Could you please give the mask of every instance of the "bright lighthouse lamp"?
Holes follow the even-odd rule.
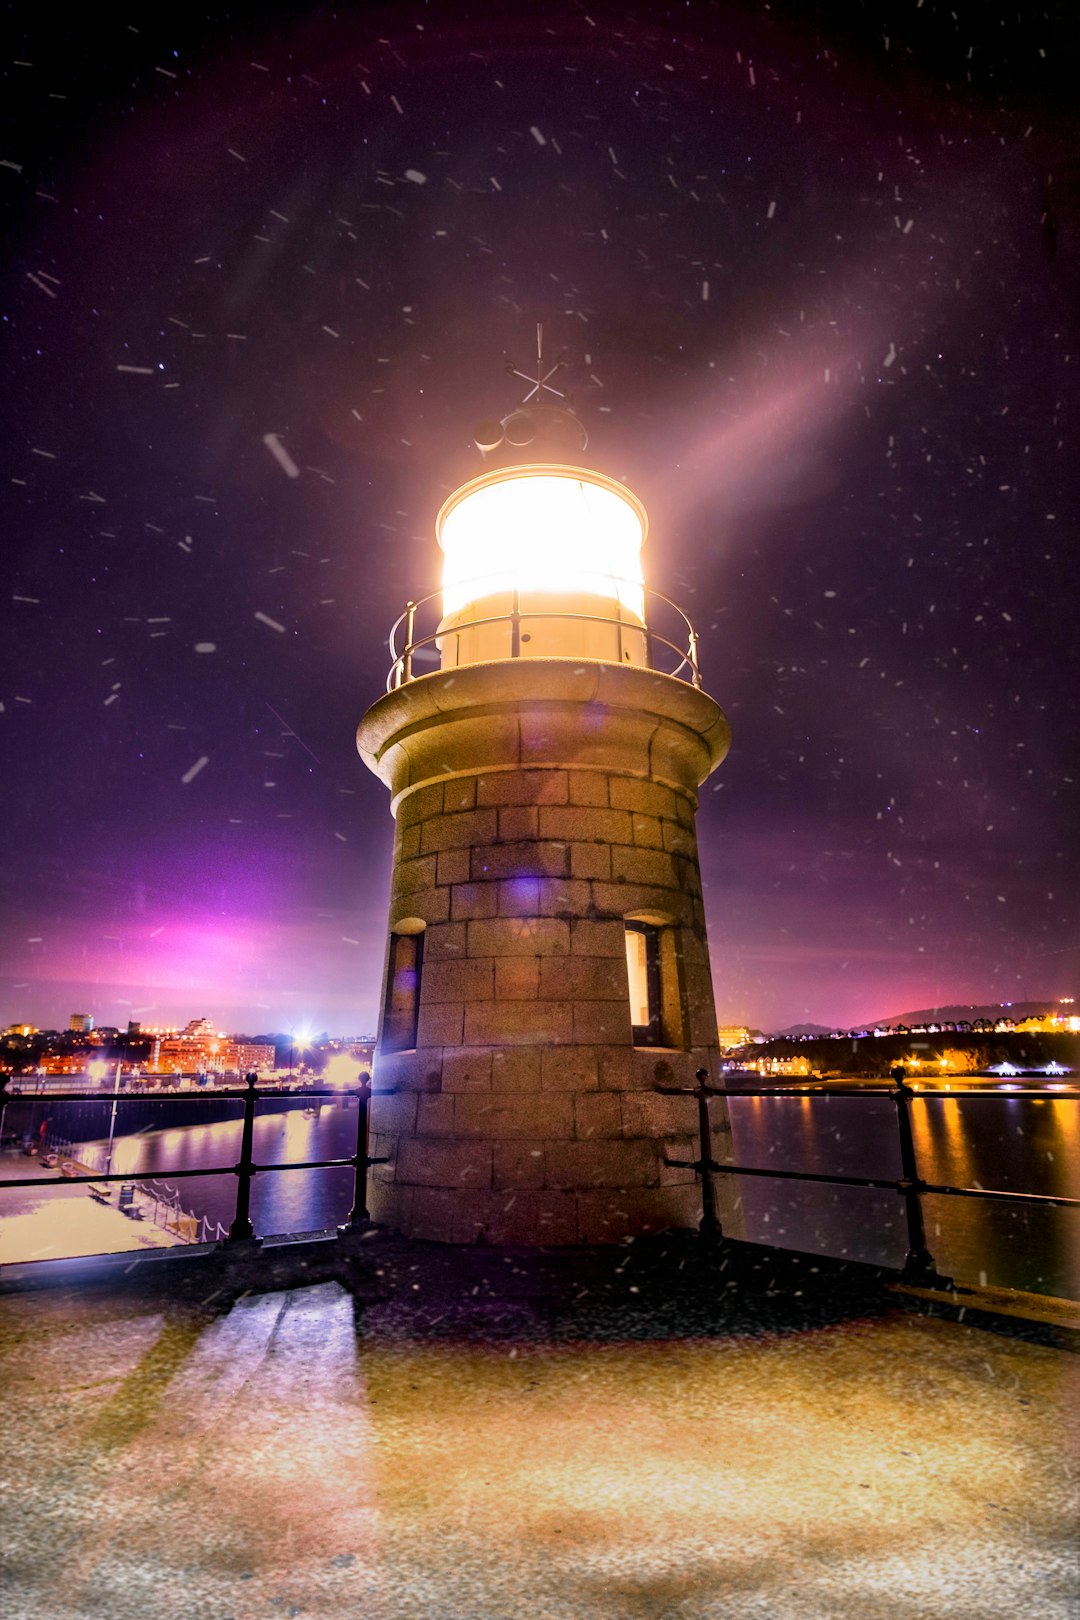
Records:
[[[443,552],[443,617],[439,628],[443,668],[506,656],[510,616],[519,615],[513,656],[595,656],[644,663],[643,637],[633,634],[644,626],[644,587],[640,552],[647,533],[647,516],[641,503],[626,487],[600,473],[575,467],[543,464],[500,469],[467,482],[447,500],[436,519],[436,533]],[[622,652],[616,650],[614,627],[620,627]]]
[[[469,603],[508,590],[600,595],[622,603],[640,620],[643,616],[643,582],[640,553],[647,529],[645,509],[629,489],[597,473],[543,466],[507,469],[472,480],[454,493],[440,511],[435,528],[444,554],[443,609],[445,616],[455,615]]]

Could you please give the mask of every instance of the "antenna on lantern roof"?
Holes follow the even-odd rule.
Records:
[[[505,359],[506,372],[530,384],[529,390],[509,415],[500,419],[483,419],[473,430],[474,442],[487,459],[495,455],[506,464],[521,460],[522,452],[529,450],[529,460],[565,461],[577,459],[585,448],[589,439],[584,427],[573,412],[571,395],[552,386],[551,380],[564,366],[566,350],[546,370],[543,349],[543,324],[536,323],[536,376],[517,368],[510,358]],[[545,395],[554,396],[550,402],[545,401]]]
[[[552,367],[545,374],[543,356],[543,323],[536,323],[537,343],[536,378],[514,367],[512,360],[507,362],[507,372],[533,384],[529,391],[520,402],[522,406],[527,405],[535,396],[540,404],[545,390],[562,400],[567,397],[565,393],[550,386],[549,379],[557,373],[562,367],[566,351],[562,351]]]

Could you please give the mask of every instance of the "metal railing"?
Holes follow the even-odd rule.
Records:
[[[921,1201],[924,1195],[944,1195],[1031,1207],[1080,1208],[1080,1199],[1059,1195],[1026,1193],[927,1182],[919,1173],[909,1106],[911,1101],[938,1098],[964,1102],[1002,1096],[1002,1090],[915,1090],[896,1076],[893,1084],[825,1091],[820,1087],[741,1086],[733,1088],[711,1085],[706,1069],[699,1069],[696,1087],[658,1086],[652,1089],[661,1095],[693,1097],[697,1101],[698,1156],[690,1161],[663,1156],[668,1167],[693,1170],[700,1178],[702,1198],[701,1236],[707,1243],[719,1243],[724,1236],[717,1210],[715,1176],[725,1175],[885,1190],[898,1194],[904,1201],[907,1245],[901,1280],[927,1288],[952,1289],[952,1279],[941,1274],[928,1247]],[[235,1163],[194,1169],[170,1169],[168,1174],[175,1179],[232,1174],[238,1179],[234,1216],[228,1229],[182,1209],[177,1190],[167,1184],[146,1194],[173,1213],[177,1236],[187,1243],[220,1241],[227,1245],[255,1238],[250,1212],[251,1182],[257,1174],[330,1168],[353,1169],[353,1204],[342,1233],[363,1229],[370,1219],[366,1204],[368,1169],[387,1160],[369,1155],[371,1081],[365,1075],[356,1088],[258,1088],[256,1074],[248,1074],[245,1087],[216,1090],[213,1097],[244,1101],[239,1159]],[[720,1162],[712,1156],[712,1123],[708,1106],[713,1098],[764,1097],[811,1098],[824,1096],[850,1099],[889,1098],[895,1105],[901,1169],[899,1178],[831,1174]],[[349,1158],[259,1163],[254,1160],[255,1105],[261,1100],[297,1096],[316,1098],[356,1097],[358,1106],[356,1148]],[[86,1163],[86,1150],[57,1137],[70,1151],[71,1165],[51,1181],[38,1177],[0,1177],[0,1190],[57,1185],[142,1185],[130,1171],[70,1173],[71,1166]],[[34,1095],[9,1090],[6,1079],[0,1081],[0,1108],[11,1102],[34,1102]],[[51,1093],[50,1102],[88,1101],[87,1092]],[[1057,1091],[1053,1100],[1080,1100],[1080,1091]],[[1042,1098],[1043,1093],[1016,1087],[1009,1095]],[[145,1100],[137,1094],[120,1093],[118,1103]],[[180,1102],[200,1101],[200,1094],[185,1093],[174,1099]]]
[[[910,1100],[940,1097],[954,1101],[1003,1096],[999,1087],[992,1091],[914,1090],[894,1071],[892,1086],[870,1086],[826,1092],[820,1087],[720,1087],[710,1084],[707,1069],[696,1070],[697,1087],[654,1087],[662,1095],[692,1096],[697,1100],[699,1148],[696,1160],[665,1159],[669,1167],[695,1170],[700,1179],[702,1195],[701,1237],[708,1243],[718,1243],[724,1236],[717,1212],[715,1175],[757,1176],[780,1180],[891,1190],[904,1199],[907,1247],[900,1278],[905,1282],[927,1288],[952,1289],[954,1280],[941,1274],[928,1247],[921,1201],[924,1194],[938,1194],[1034,1207],[1080,1208],[1080,1199],[1063,1196],[999,1191],[976,1186],[960,1187],[923,1181],[919,1173],[909,1108]],[[715,1160],[712,1155],[712,1125],[708,1105],[714,1097],[799,1097],[890,1098],[895,1105],[901,1164],[900,1178],[863,1177],[730,1164]],[[1056,1092],[1054,1099],[1080,1100],[1080,1092]],[[1032,1096],[1031,1090],[1017,1087],[1015,1095]]]
[[[234,1217],[227,1231],[218,1223],[210,1223],[202,1216],[201,1239],[189,1237],[185,1241],[212,1241],[205,1235],[214,1231],[227,1245],[256,1238],[250,1215],[251,1184],[255,1175],[284,1171],[350,1167],[353,1172],[353,1203],[342,1234],[365,1227],[370,1218],[366,1205],[367,1176],[370,1166],[388,1161],[370,1156],[370,1118],[371,1080],[363,1075],[355,1088],[258,1088],[256,1073],[246,1075],[244,1088],[215,1088],[212,1098],[243,1100],[240,1156],[236,1163],[192,1169],[174,1168],[167,1173],[174,1179],[228,1175],[237,1177]],[[254,1127],[256,1103],[277,1097],[357,1098],[358,1112],[355,1152],[348,1158],[259,1163],[254,1160]],[[115,1183],[137,1186],[139,1178],[129,1171],[72,1173],[58,1169],[55,1185],[95,1187]],[[54,1185],[39,1176],[0,1178],[0,1190]],[[0,1110],[14,1102],[35,1102],[35,1095],[9,1089],[6,1076],[0,1083]],[[50,1093],[49,1102],[114,1101],[111,1093],[106,1097],[80,1092]],[[114,1100],[119,1104],[145,1101],[144,1095],[121,1091]],[[181,1093],[169,1101],[192,1102],[204,1100],[206,1093]],[[179,1195],[171,1188],[174,1209],[179,1209]],[[74,1152],[71,1161],[79,1162]]]
[[[530,594],[551,599],[552,591],[523,592],[516,588],[487,593],[511,596],[510,611],[455,621],[444,630],[417,635],[417,616],[427,609],[426,619],[441,615],[442,590],[407,603],[405,610],[394,623],[388,639],[392,662],[387,679],[387,691],[393,691],[417,678],[412,664],[419,654],[439,649],[444,638],[498,623],[510,626],[510,658],[522,657],[522,624],[537,621],[575,622],[612,626],[618,633],[643,636],[646,668],[686,680],[698,689],[702,685],[698,659],[698,637],[692,622],[679,606],[666,596],[637,582],[604,578],[607,585],[643,593],[647,609],[651,602],[660,603],[680,620],[686,644],[677,643],[660,633],[646,613],[643,621],[621,615],[617,598],[615,614],[594,614],[528,606]],[[399,650],[399,636],[404,637]]]

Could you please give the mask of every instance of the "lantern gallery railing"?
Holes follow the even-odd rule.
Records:
[[[890,1190],[904,1198],[907,1247],[901,1274],[902,1281],[927,1288],[952,1289],[953,1280],[940,1274],[927,1243],[921,1200],[924,1195],[944,1195],[1031,1207],[1080,1208],[1080,1199],[1062,1196],[991,1190],[977,1185],[963,1187],[925,1182],[919,1174],[910,1114],[910,1101],[938,1097],[965,1102],[1002,1095],[999,1087],[993,1091],[913,1090],[894,1072],[894,1086],[869,1086],[825,1092],[819,1087],[719,1087],[708,1084],[708,1071],[699,1069],[696,1088],[658,1086],[653,1089],[665,1095],[693,1096],[698,1103],[698,1157],[691,1161],[665,1157],[665,1163],[672,1168],[693,1169],[699,1177],[702,1195],[701,1238],[718,1244],[724,1237],[717,1211],[714,1179],[716,1175],[759,1176],[777,1180]],[[712,1156],[712,1128],[708,1103],[715,1097],[819,1098],[824,1095],[846,1099],[890,1098],[895,1106],[902,1175],[896,1179],[829,1174],[718,1162]],[[1065,1097],[1080,1101],[1080,1092],[1064,1093]],[[1054,1100],[1062,1100],[1063,1093],[1055,1091]],[[1020,1095],[1031,1096],[1031,1090],[1026,1087]]]
[[[168,1099],[177,1103],[204,1101],[208,1094],[216,1101],[227,1098],[244,1101],[240,1154],[237,1163],[191,1169],[170,1167],[168,1174],[172,1179],[234,1174],[237,1183],[234,1216],[224,1241],[231,1244],[255,1237],[250,1214],[251,1182],[256,1174],[330,1168],[352,1168],[354,1184],[353,1205],[343,1232],[363,1228],[369,1219],[365,1198],[369,1167],[388,1161],[369,1156],[370,1080],[364,1075],[355,1088],[259,1088],[255,1073],[247,1074],[244,1088],[215,1088],[212,1093],[185,1093]],[[348,1158],[258,1163],[254,1161],[254,1127],[256,1103],[285,1096],[292,1098],[357,1098],[358,1110],[355,1152]],[[137,1189],[141,1180],[153,1180],[128,1171],[103,1173],[84,1169],[73,1150],[71,1162],[59,1169],[54,1184],[40,1176],[0,1178],[0,1190],[31,1187],[37,1190],[49,1185],[85,1185],[91,1194],[113,1183],[123,1184],[122,1190]],[[8,1087],[5,1080],[0,1081],[0,1106],[36,1100],[36,1095]],[[99,1101],[99,1096],[80,1091],[48,1094],[49,1103]],[[118,1093],[118,1105],[144,1101],[142,1094]]]
[[[701,687],[697,632],[688,617],[671,599],[636,582],[605,578],[605,589],[585,593],[612,599],[612,612],[587,613],[549,606],[552,592],[511,589],[488,593],[511,599],[508,611],[466,618],[455,615],[445,628],[418,634],[418,629],[441,613],[443,594],[440,590],[408,604],[393,626],[388,639],[392,662],[386,683],[389,692],[438,667],[443,640],[492,625],[508,626],[508,657],[527,657],[524,644],[530,642],[529,626],[540,624],[576,624],[580,626],[605,626],[614,630],[616,638],[638,638],[643,646],[644,666]],[[625,610],[618,599],[629,592],[645,599],[646,613],[643,619]],[[678,634],[678,642],[663,634],[652,615],[653,604],[659,604],[661,620],[672,617],[672,634]]]

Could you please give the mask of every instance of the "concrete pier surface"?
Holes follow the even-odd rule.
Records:
[[[1052,1328],[934,1311],[928,1301],[899,1299],[871,1269],[731,1245],[709,1261],[694,1238],[643,1241],[612,1251],[451,1250],[380,1236],[224,1257],[156,1254],[101,1266],[61,1261],[0,1284],[0,1467],[3,1477],[1,1608],[15,1620],[253,1620],[281,1615],[389,1620],[766,1620],[1064,1620],[1077,1614],[1077,1357]]]
[[[86,1183],[66,1184],[54,1169],[42,1167],[37,1160],[6,1152],[0,1155],[0,1173],[24,1177],[32,1183],[13,1194],[0,1195],[0,1266],[22,1261],[44,1261],[59,1257],[83,1257],[174,1246],[183,1240],[174,1232],[153,1224],[154,1202],[137,1186],[135,1208],[140,1212],[139,1219],[126,1216],[118,1206],[118,1182],[102,1188],[104,1200],[94,1199]],[[80,1172],[88,1173],[88,1167],[79,1165]]]

